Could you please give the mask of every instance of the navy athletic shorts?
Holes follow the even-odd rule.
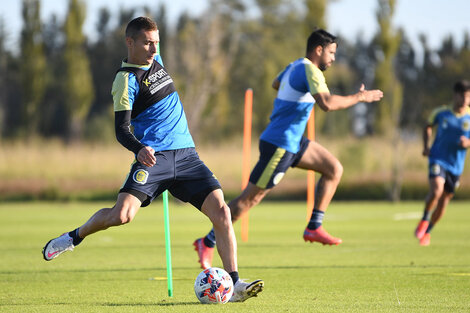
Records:
[[[454,175],[438,164],[434,163],[433,163],[429,165],[429,178],[433,178],[439,176],[444,178],[445,179],[444,190],[449,193],[455,193],[455,190],[458,188],[460,176]]]
[[[184,202],[189,202],[200,210],[204,201],[208,194],[214,190],[222,188],[214,175],[200,159],[194,147],[174,150],[155,152],[156,164],[152,167],[148,167],[135,160],[132,165],[131,169],[120,191],[132,194],[138,198],[142,203],[142,207],[149,205],[152,201],[164,191],[167,190],[175,197]]]
[[[291,153],[282,148],[262,140],[260,140],[259,145],[260,156],[258,161],[251,173],[249,181],[262,189],[268,189],[272,188],[280,182],[289,167],[296,167],[302,156],[307,148],[310,141],[303,136],[300,143],[300,150],[296,153]]]

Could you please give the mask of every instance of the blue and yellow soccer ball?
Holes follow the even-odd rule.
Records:
[[[218,268],[213,267],[204,270],[197,276],[194,287],[195,293],[200,302],[204,304],[223,304],[229,301],[233,294],[234,287],[233,286],[233,282],[229,274],[225,270]]]

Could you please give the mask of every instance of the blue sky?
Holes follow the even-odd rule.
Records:
[[[412,41],[417,41],[419,33],[426,33],[431,48],[437,48],[444,37],[452,34],[459,44],[461,42],[465,31],[470,33],[470,0],[397,0],[397,6],[393,21],[395,26],[403,27]],[[370,39],[377,30],[377,23],[375,17],[375,12],[377,8],[377,0],[336,0],[329,5],[327,15],[328,30],[335,34],[340,34],[352,39],[360,35],[366,39]],[[128,7],[154,4],[158,5],[162,0],[86,0],[88,13],[84,28],[87,35],[92,35],[94,31],[99,8],[106,6],[115,13],[121,7]],[[9,32],[7,47],[11,49],[16,47],[21,29],[21,0],[5,0],[0,7],[0,16]],[[186,10],[195,14],[199,14],[207,8],[208,0],[171,0],[171,5],[167,5],[168,13],[170,20],[175,20],[181,11]],[[59,18],[64,18],[67,6],[68,0],[42,0],[42,16],[45,21],[52,13],[56,13]]]

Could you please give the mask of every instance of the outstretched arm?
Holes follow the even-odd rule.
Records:
[[[423,134],[423,153],[422,151],[423,156],[429,156],[430,151],[429,142],[430,139],[432,135],[432,126],[430,125],[428,125],[424,127]]]
[[[372,102],[380,100],[383,96],[383,92],[380,90],[365,90],[364,84],[362,84],[359,91],[354,94],[346,96],[333,95],[329,93],[318,93],[313,96],[320,107],[324,112],[339,110],[347,108],[352,106],[359,102]]]

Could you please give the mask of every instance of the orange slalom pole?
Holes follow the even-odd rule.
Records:
[[[252,115],[253,90],[250,88],[245,91],[244,123],[243,146],[242,173],[242,185],[241,183],[242,192],[246,187],[249,181],[250,169],[251,142]],[[248,241],[248,234],[249,214],[247,211],[241,218],[241,237],[244,242]]]
[[[315,182],[315,172],[311,170],[307,170],[307,213],[306,220],[309,221],[313,210],[314,203],[314,199],[315,195],[314,196]],[[314,109],[312,109],[310,118],[309,119],[307,125],[307,135],[309,140],[313,141],[315,140],[314,113]]]

